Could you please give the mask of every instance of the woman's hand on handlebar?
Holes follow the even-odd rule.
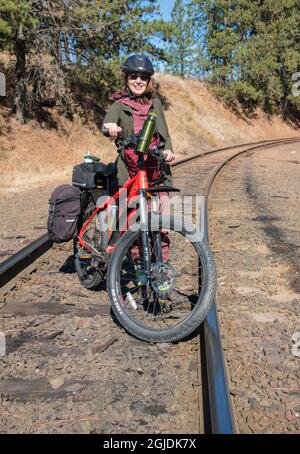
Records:
[[[122,133],[122,128],[120,127],[115,123],[104,123],[102,128],[103,132],[111,137],[117,137],[121,135]]]
[[[163,153],[164,158],[166,162],[172,162],[175,158],[175,156],[172,150],[164,150]]]

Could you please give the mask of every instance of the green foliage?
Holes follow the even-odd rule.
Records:
[[[157,0],[38,0],[0,0],[0,49],[8,49],[15,54],[19,71],[17,71],[16,92],[19,91],[18,102],[22,101],[20,108],[24,116],[31,116],[46,105],[56,105],[65,113],[70,116],[88,100],[95,99],[94,105],[101,105],[111,92],[121,84],[122,80],[120,68],[122,60],[128,54],[134,52],[145,52],[159,59],[165,59],[163,50],[155,44],[155,37],[165,41],[170,33],[170,27],[162,21],[158,11]]]
[[[242,103],[248,111],[259,106],[270,114],[281,113],[287,115],[292,111],[294,115],[299,105],[299,100],[291,95],[292,85],[292,74],[299,71],[300,57],[300,15],[299,0],[287,0],[283,2],[275,2],[271,0],[194,0],[192,4],[192,22],[199,38],[200,48],[200,60],[195,53],[195,58],[202,67],[202,77],[213,84],[214,90],[228,103],[233,105],[237,102]],[[196,76],[201,77],[199,69]]]
[[[86,99],[95,99],[95,105],[102,105],[112,91],[120,86],[122,79],[120,68],[122,60],[132,52],[143,52],[166,64],[167,70],[184,77],[195,77],[209,82],[218,96],[235,109],[241,104],[249,112],[259,107],[270,113],[300,116],[300,97],[292,96],[293,74],[300,71],[300,15],[299,0],[272,1],[274,0],[175,0],[170,21],[162,21],[157,0],[0,0],[0,50],[8,50],[16,55],[16,86],[19,91],[19,97],[26,106],[23,110],[30,116],[46,105],[56,105],[70,117],[78,105],[83,105]]]
[[[192,73],[194,52],[195,48],[195,39],[193,35],[193,31],[191,11],[191,6],[190,4],[180,0],[175,0],[171,15],[170,29],[171,35],[170,44],[168,48],[168,62],[167,69],[174,73],[183,77]]]
[[[247,113],[251,114],[263,100],[263,92],[258,90],[254,87],[250,85],[243,81],[232,81],[227,84],[223,85],[214,85],[213,88],[214,93],[226,103],[232,110],[237,111],[241,110],[241,105],[243,108]]]
[[[165,40],[168,33],[168,27],[157,15],[157,9],[156,0],[100,0],[92,2],[88,0],[80,0],[74,8],[74,25],[68,38],[68,47],[64,53],[68,58],[71,69],[73,87],[78,83],[84,85],[85,91],[95,98],[97,105],[102,104],[112,91],[120,87],[122,83],[121,62],[129,53],[138,52],[145,52],[157,58],[164,58],[164,54],[161,49],[152,43],[152,38],[155,36]],[[84,17],[84,25],[82,25],[82,17]]]
[[[76,31],[71,32],[77,43],[79,49],[83,46],[89,46],[85,49],[91,53],[96,52],[100,53],[105,58],[111,58],[120,57],[125,53],[145,50],[149,40],[153,33],[151,27],[153,21],[151,20],[156,10],[155,1],[151,0],[146,1],[136,0],[97,0],[93,2],[86,0],[82,0],[75,3],[74,12],[75,20],[77,24]],[[84,16],[84,24],[80,25]]]
[[[30,29],[36,25],[37,21],[31,14],[31,7],[30,2],[25,1],[21,0],[0,0],[0,12],[1,16],[0,21],[0,49],[10,45],[12,42],[19,26],[21,26],[25,31]]]

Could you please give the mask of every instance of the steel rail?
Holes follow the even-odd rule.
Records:
[[[203,396],[203,400],[208,408],[207,413],[203,416],[207,419],[204,423],[207,432],[217,434],[232,434],[236,433],[236,429],[231,404],[226,369],[223,352],[216,302],[212,307],[200,330],[200,340],[201,354],[207,367],[202,371],[204,386],[203,391],[207,391],[208,396]],[[204,198],[204,217],[204,240],[209,246],[208,225],[208,201],[213,184],[220,173],[226,165],[241,155],[255,150],[264,149],[285,144],[300,142],[300,138],[293,138],[270,142],[254,146],[238,152],[222,161],[216,168],[205,189]]]
[[[1,288],[18,275],[22,271],[30,265],[50,249],[52,248],[53,242],[49,238],[48,234],[44,234],[28,245],[4,261],[0,265],[0,288]]]
[[[296,138],[290,138],[270,141],[258,142],[250,144],[247,144],[247,146],[254,145],[249,148],[244,149],[225,159],[216,167],[214,172],[206,185],[204,192],[205,209],[204,212],[205,219],[203,224],[208,226],[208,200],[210,193],[211,189],[216,178],[223,168],[230,162],[234,159],[245,153],[263,148],[264,149],[270,147],[282,145],[292,143],[296,143],[300,141],[300,137]],[[208,227],[204,232],[204,239],[208,242]],[[232,149],[237,148],[235,145]],[[218,151],[223,151],[222,149]]]
[[[271,143],[279,143],[289,141],[296,141],[300,138],[298,137],[290,137],[292,138],[270,139],[261,141],[251,142],[243,144],[236,145],[223,147],[221,148],[217,148],[210,150],[208,150],[181,160],[177,161],[171,165],[172,168],[189,162],[194,160],[205,156],[211,154],[238,148],[254,145],[266,144]]]

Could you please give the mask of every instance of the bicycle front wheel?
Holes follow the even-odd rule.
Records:
[[[150,274],[145,272],[144,265],[141,232],[128,231],[120,239],[110,261],[107,282],[110,299],[113,311],[117,319],[128,332],[140,339],[150,342],[173,342],[185,338],[197,328],[205,318],[214,300],[216,287],[216,267],[209,245],[199,241],[195,242],[190,226],[183,226],[182,220],[174,217],[168,218],[161,217],[158,224],[151,227],[149,234],[149,241],[151,260]],[[157,235],[160,235],[160,242],[162,252],[158,255],[157,246]]]

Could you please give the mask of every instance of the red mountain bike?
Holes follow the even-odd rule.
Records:
[[[117,319],[128,332],[143,340],[151,342],[164,342],[177,341],[191,334],[204,320],[214,299],[216,284],[216,270],[213,257],[208,244],[198,240],[195,234],[195,226],[187,224],[182,217],[160,214],[158,193],[179,191],[172,187],[149,187],[144,160],[145,152],[149,153],[149,147],[156,117],[151,113],[146,121],[136,148],[139,170],[137,174],[126,182],[117,192],[94,205],[88,205],[85,210],[85,217],[76,244],[75,266],[83,285],[89,288],[96,288],[106,275],[109,295],[113,311]],[[155,153],[158,159],[163,159],[156,149]]]

